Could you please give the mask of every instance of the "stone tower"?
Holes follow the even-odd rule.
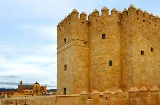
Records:
[[[58,41],[57,49],[58,67],[58,93],[61,94],[66,94],[79,93],[83,90],[89,91],[89,50],[88,27],[88,23],[86,19],[86,15],[84,12],[80,14],[80,18],[78,18],[78,11],[74,9],[71,14],[68,15],[58,26],[57,30],[58,34],[57,33]]]
[[[86,15],[83,11],[80,15],[80,19],[78,16],[78,10],[73,10],[64,20],[59,23],[57,27],[58,37],[58,44],[57,49],[58,57],[58,94],[64,94],[79,93],[83,90],[86,90],[88,92],[95,90],[103,91],[107,89],[111,90],[115,90],[120,87],[124,91],[129,89],[129,87],[134,86],[140,87],[143,86],[150,88],[154,85],[160,86],[160,35],[160,20],[158,16],[154,16],[146,11],[143,12],[141,9],[137,9],[131,4],[128,9],[124,9],[123,12],[119,12],[114,8],[111,10],[111,14],[109,14],[109,10],[105,6],[101,11],[101,15],[96,9],[88,16],[88,20],[86,20]]]

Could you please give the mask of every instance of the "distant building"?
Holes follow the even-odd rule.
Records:
[[[23,84],[21,80],[20,83],[18,86],[18,91],[20,94],[27,95],[38,95],[36,96],[43,94],[47,92],[46,86],[39,86],[41,85],[37,82],[32,85],[24,84]]]

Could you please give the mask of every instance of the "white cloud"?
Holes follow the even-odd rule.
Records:
[[[0,53],[2,53],[11,52],[13,49],[7,45],[1,44],[0,45]]]
[[[18,27],[23,30],[30,31],[28,32],[33,32],[36,34],[33,34],[33,36],[46,38],[54,40],[53,39],[55,40],[57,36],[57,32],[56,34],[57,30],[58,29],[54,26],[40,26],[26,25],[22,24],[24,25],[19,25]]]
[[[56,43],[54,44],[53,42],[53,44],[45,46],[43,46],[39,49],[45,53],[53,53],[51,54],[56,55],[57,49],[57,44]]]
[[[56,76],[57,70],[56,57],[42,56],[25,56],[18,58],[14,59],[11,61],[8,59],[3,58],[5,57],[0,57],[0,67],[1,67],[0,71],[4,73],[1,73],[0,76],[16,75],[20,78],[11,79],[16,81],[25,80],[29,82],[33,82],[37,80],[42,83],[44,83],[48,84],[52,82],[50,81],[54,81],[56,84]],[[6,80],[6,79],[2,81],[11,81],[10,79]]]
[[[11,61],[2,57],[0,57],[0,67],[3,68],[8,69],[4,71],[3,70],[3,74],[10,75],[21,74],[26,73],[30,74],[38,72],[40,74],[47,73],[47,71],[51,69],[51,68],[56,69],[55,66],[49,66],[52,65],[56,65],[56,57],[52,57],[40,56],[23,56],[25,57],[18,58]],[[45,69],[47,70],[44,70]]]

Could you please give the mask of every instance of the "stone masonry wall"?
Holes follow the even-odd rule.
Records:
[[[25,103],[28,105],[160,105],[160,92],[158,86],[154,85],[153,87],[149,89],[144,86],[140,87],[141,88],[134,87],[130,87],[130,89],[125,92],[124,92],[120,89],[118,89],[113,91],[107,90],[100,92],[98,90],[94,90],[92,93],[88,93],[85,91],[83,91],[79,94],[63,95],[49,96],[45,96],[27,97],[20,97],[10,98],[0,99],[0,105],[24,105]]]
[[[78,12],[75,10],[73,10],[71,14],[69,14],[67,18],[60,23],[57,27],[57,34],[58,40],[57,51],[58,67],[58,90],[58,94],[64,94],[64,88],[66,88],[66,94],[78,93],[82,91],[83,90],[89,91],[89,56],[88,37],[88,30],[86,18],[86,14],[84,13],[80,14],[81,18],[78,18]],[[65,64],[66,66],[66,71],[65,68]]]
[[[58,92],[62,95],[65,87],[68,94],[77,93],[83,90],[90,92],[94,90],[98,90],[103,91],[107,88],[107,89],[114,90],[120,88],[124,91],[128,90],[132,86],[137,86],[138,88],[144,85],[148,88],[150,88],[154,85],[160,86],[160,71],[159,73],[160,65],[160,47],[159,49],[160,41],[160,24],[160,18],[140,9],[136,9],[133,5],[130,5],[128,9],[124,9],[123,12],[118,12],[115,8],[111,10],[111,14],[109,14],[109,10],[105,7],[101,9],[101,14],[95,9],[88,17],[88,21],[86,18],[87,15],[83,12],[78,16],[78,11],[74,9],[67,17],[58,24],[57,28],[58,34],[57,33],[58,39],[58,88]],[[64,72],[64,65],[67,64],[68,69]],[[66,43],[63,42],[66,37]]]
[[[112,90],[113,89],[117,89],[121,84],[121,35],[119,31],[119,27],[117,23],[119,22],[118,13],[114,8],[112,11],[110,16],[107,12],[108,10],[107,8],[103,8],[102,11],[103,11],[102,14],[103,15],[99,16],[99,12],[96,10],[94,10],[92,14],[89,17],[89,23],[90,21],[89,30],[89,36],[90,56],[90,77],[91,77],[90,81],[90,85],[91,91],[96,90],[104,91],[104,89],[108,88]],[[109,61],[113,62],[111,66],[109,66]],[[103,40],[102,35],[105,35],[105,37]],[[104,12],[105,12],[106,10],[106,14]]]

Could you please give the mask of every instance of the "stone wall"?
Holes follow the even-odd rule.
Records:
[[[104,89],[108,88],[112,90],[117,89],[121,84],[121,35],[119,29],[119,27],[117,23],[119,22],[118,13],[119,12],[115,9],[114,8],[111,12],[111,15],[108,14],[104,15],[102,11],[102,14],[100,17],[98,10],[94,10],[92,14],[88,17],[90,17],[88,21],[90,22],[89,29],[89,34],[90,58],[90,89],[91,91],[96,90],[104,91]],[[104,7],[102,10],[107,12],[109,10],[108,9]],[[113,65],[109,65],[109,60],[112,64]]]
[[[131,86],[135,86],[139,87],[144,85],[148,88],[150,88],[154,85],[160,86],[160,71],[159,73],[160,65],[160,47],[159,49],[160,41],[160,24],[160,18],[140,9],[136,9],[133,5],[130,5],[128,9],[124,9],[123,11],[117,11],[114,7],[109,14],[109,9],[105,7],[101,9],[101,14],[95,9],[88,17],[86,20],[87,15],[83,12],[79,15],[78,11],[74,9],[67,17],[58,24],[57,29],[58,47],[57,45],[58,67],[58,94],[64,94],[64,88],[66,88],[67,94],[76,94],[84,90],[90,92],[94,90],[98,90],[103,91],[107,88],[107,89],[114,90],[120,88],[124,91],[128,90]],[[68,64],[67,65],[67,71],[64,70],[64,65]]]
[[[26,103],[28,105],[56,105],[56,101],[54,100],[56,100],[56,96],[35,96],[33,97],[16,97],[8,98],[0,99],[0,105],[24,105]]]
[[[143,86],[139,88],[135,87],[131,87],[128,91],[124,92],[120,89],[116,90],[117,91],[106,90],[102,92],[97,91],[99,90],[95,90],[91,93],[87,93],[86,91],[83,91],[79,94],[62,95],[50,96],[44,96],[26,97],[20,97],[10,98],[0,99],[0,105],[24,105],[25,103],[28,105],[160,105],[160,93],[159,89],[155,84],[153,87],[149,89],[144,86]]]
[[[59,62],[57,67],[58,71],[58,84],[58,91],[57,89],[58,94],[64,94],[64,87],[66,90],[65,94],[79,93],[83,90],[89,91],[89,56],[88,29],[88,24],[86,18],[86,14],[84,13],[83,12],[80,16],[80,20],[78,17],[78,11],[74,10],[73,9],[72,13],[67,16],[57,27],[57,36],[58,40],[57,51],[57,58],[58,62]],[[65,69],[66,67],[66,71]]]

